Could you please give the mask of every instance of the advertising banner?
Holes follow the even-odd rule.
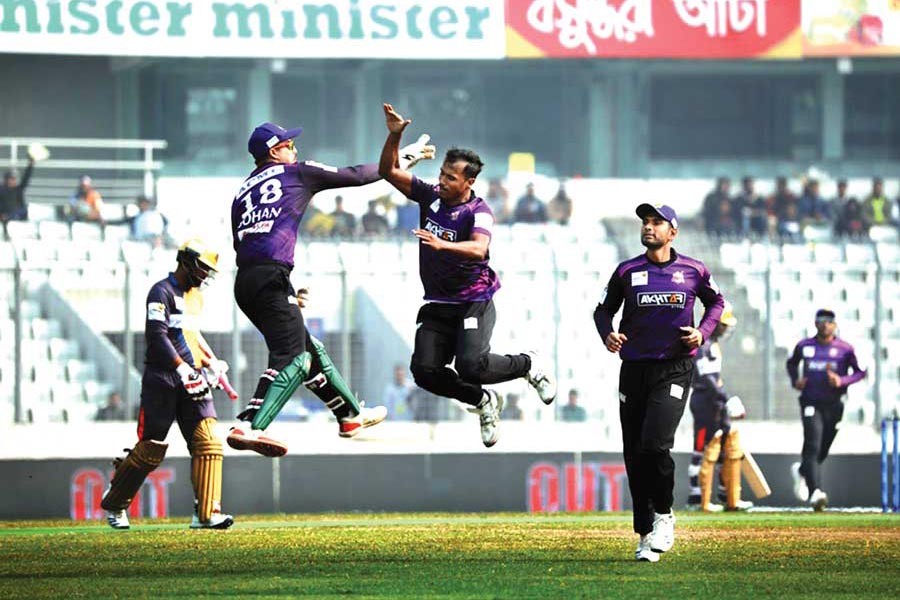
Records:
[[[568,58],[694,58],[699,59],[800,58],[802,50],[801,21],[801,0],[507,0],[507,55],[511,58],[536,58],[545,57]]]
[[[900,55],[900,0],[804,0],[802,26],[804,37],[804,55],[811,57],[842,56],[879,56]]]
[[[356,58],[422,59],[501,59],[505,54],[504,0],[334,0],[330,2],[293,0],[188,1],[158,0],[0,0],[0,52],[79,55],[179,57]]]

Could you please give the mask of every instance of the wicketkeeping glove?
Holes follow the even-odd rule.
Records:
[[[731,396],[726,403],[726,410],[730,418],[735,419],[741,419],[746,417],[746,410],[741,400],[738,396]]]
[[[435,154],[435,146],[427,144],[430,139],[430,134],[422,134],[416,142],[403,147],[399,151],[399,165],[401,169],[408,170],[420,161],[424,159],[429,160],[434,158]]]
[[[201,371],[195,369],[189,364],[183,362],[178,365],[176,370],[180,377],[183,386],[190,398],[194,400],[200,400],[206,397],[210,394],[210,388],[206,378]]]

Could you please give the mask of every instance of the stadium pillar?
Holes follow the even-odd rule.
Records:
[[[271,87],[272,81],[269,61],[260,60],[255,62],[251,68],[244,73],[244,88],[246,92],[246,112],[247,120],[244,130],[248,132],[252,131],[256,126],[273,118],[271,102],[272,98]]]
[[[373,148],[378,148],[383,142],[381,117],[379,113],[373,113],[372,106],[379,106],[383,101],[382,84],[383,61],[366,61],[360,63],[354,78],[354,91],[355,101],[353,111],[353,125],[354,129],[353,142],[353,151],[354,155],[350,162],[363,162],[371,160]],[[373,132],[377,132],[377,141]]]
[[[770,421],[773,416],[774,372],[775,352],[773,330],[774,291],[772,285],[772,266],[770,250],[767,243],[766,251],[767,259],[766,269],[764,274],[765,286],[765,308],[764,341],[763,354],[764,358],[763,367],[764,376],[763,383],[763,418]]]
[[[611,177],[613,170],[613,145],[616,139],[612,117],[611,86],[608,78],[598,73],[590,83],[588,87],[588,122],[589,132],[588,136],[589,172],[589,177]]]
[[[881,386],[883,358],[883,347],[882,328],[880,324],[886,322],[882,319],[884,315],[883,289],[883,266],[876,249],[875,255],[876,259],[874,267],[874,325],[873,329],[874,335],[874,350],[875,360],[873,366],[874,370],[873,393],[875,404],[875,426],[879,424],[884,416],[884,405],[881,393]],[[868,276],[872,276],[870,264]]]
[[[844,157],[843,135],[844,131],[844,76],[835,69],[827,69],[821,77],[822,93],[822,155],[824,159],[831,159],[838,160]]]

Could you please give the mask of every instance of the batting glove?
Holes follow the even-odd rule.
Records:
[[[746,410],[741,400],[738,396],[731,396],[726,403],[726,409],[730,418],[735,419],[741,419],[746,417]]]
[[[195,369],[189,364],[183,362],[178,365],[176,370],[180,377],[183,386],[190,398],[194,400],[202,400],[210,394],[210,388],[206,378],[199,370]]]
[[[435,146],[429,145],[430,135],[426,134],[422,134],[417,141],[404,147],[399,150],[399,165],[401,169],[408,170],[421,160],[430,160],[434,158],[435,154]]]

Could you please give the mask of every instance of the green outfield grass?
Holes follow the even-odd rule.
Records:
[[[655,564],[633,562],[634,537],[628,515],[348,515],[242,517],[230,531],[189,531],[184,520],[133,522],[131,531],[116,532],[101,524],[79,525],[58,521],[0,523],[0,598],[224,597],[399,598],[758,598],[896,598],[900,589],[900,518],[876,514],[784,514],[692,515],[678,514],[676,547]]]

